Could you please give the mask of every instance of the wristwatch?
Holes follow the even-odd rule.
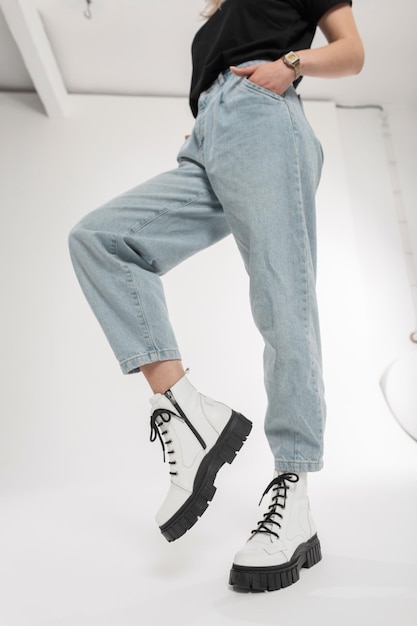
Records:
[[[293,68],[295,72],[295,79],[298,79],[301,75],[302,74],[301,69],[301,60],[299,56],[295,52],[291,51],[283,56],[282,59],[285,64],[289,67]]]

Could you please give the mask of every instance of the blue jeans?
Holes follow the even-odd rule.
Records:
[[[301,103],[292,86],[281,97],[227,70],[200,97],[198,114],[192,134],[179,151],[177,169],[162,174],[120,196],[85,217],[70,233],[70,249],[75,270],[83,290],[111,345],[124,373],[139,371],[142,365],[157,361],[181,358],[168,314],[160,277],[185,259],[231,234],[235,238],[250,279],[250,299],[254,320],[264,339],[264,376],[268,402],[265,430],[278,469],[292,471],[316,471],[322,468],[325,410],[318,315],[315,288],[316,261],[315,197],[322,166],[321,147],[304,115]]]

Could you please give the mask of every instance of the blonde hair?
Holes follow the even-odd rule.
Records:
[[[206,5],[203,11],[202,12],[203,17],[209,18],[210,17],[216,12],[225,1],[226,0],[207,0]]]

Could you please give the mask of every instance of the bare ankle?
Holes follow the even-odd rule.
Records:
[[[141,366],[141,370],[152,390],[156,394],[165,392],[183,377],[185,373],[181,360],[170,360],[168,361],[160,361]]]

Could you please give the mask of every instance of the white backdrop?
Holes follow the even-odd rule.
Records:
[[[251,320],[247,298],[247,280],[233,241],[228,239],[179,267],[164,279],[171,315],[191,378],[201,390],[232,405],[254,421],[254,431],[234,464],[218,476],[216,502],[183,540],[167,546],[152,518],[167,489],[168,474],[158,445],[149,445],[149,391],[140,376],[123,377],[76,281],[67,252],[67,232],[80,217],[114,195],[175,164],[176,151],[192,122],[185,100],[102,97],[72,97],[72,116],[61,120],[46,119],[33,95],[0,94],[0,151],[2,332],[0,451],[0,577],[2,592],[0,621],[8,626],[134,626],[146,617],[148,624],[230,625],[240,621],[252,624],[276,624],[277,597],[244,599],[227,591],[227,574],[231,559],[260,515],[256,504],[272,472],[272,459],[263,431],[262,345]],[[325,171],[318,198],[319,246],[319,294],[329,417],[326,438],[325,470],[310,477],[311,502],[325,552],[324,566],[302,574],[304,582],[278,598],[282,622],[350,625],[360,614],[368,625],[388,626],[398,619],[403,626],[415,624],[416,552],[412,542],[415,526],[416,443],[399,428],[383,401],[378,385],[379,359],[370,329],[375,309],[369,302],[382,297],[365,261],[356,211],[373,207],[372,194],[362,207],[349,200],[360,173],[346,179],[345,168],[359,149],[368,155],[377,186],[386,174],[380,154],[380,136],[373,118],[365,122],[373,139],[355,143],[356,121],[347,141],[340,136],[341,119],[332,103],[306,103],[307,113],[325,148]],[[412,311],[395,235],[388,259],[396,258],[398,275],[395,297],[377,309],[378,325],[398,337],[390,343],[394,353],[403,339],[397,325]],[[373,267],[384,290],[385,254],[371,237],[369,247],[379,258]],[[390,201],[381,204],[385,220],[395,226]],[[245,348],[245,361],[240,348],[243,337]]]

